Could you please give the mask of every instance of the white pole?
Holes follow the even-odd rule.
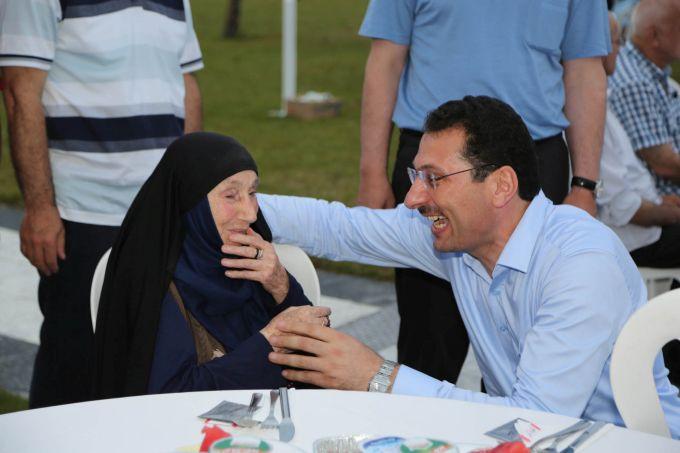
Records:
[[[297,89],[296,85],[297,71],[297,0],[283,0],[282,29],[282,109],[284,116],[287,114],[287,101],[293,99],[296,95]]]

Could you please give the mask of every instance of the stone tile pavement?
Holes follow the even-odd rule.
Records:
[[[27,396],[34,358],[39,340],[39,330],[42,319],[37,302],[37,272],[20,253],[18,231],[22,213],[13,209],[0,207],[0,387],[18,395]],[[396,360],[396,343],[399,320],[394,289],[391,282],[380,282],[364,278],[319,271],[323,305],[330,306],[333,312],[332,319],[333,327],[357,337],[385,357]],[[464,388],[480,390],[480,374],[473,355],[470,351],[467,360],[457,384]]]

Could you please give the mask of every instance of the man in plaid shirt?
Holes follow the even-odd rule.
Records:
[[[655,177],[659,191],[680,205],[680,144],[680,99],[677,86],[670,78],[670,64],[680,59],[680,0],[642,0],[633,15],[631,39],[621,52],[614,75],[610,79],[609,103],[624,127],[638,156],[642,158]]]

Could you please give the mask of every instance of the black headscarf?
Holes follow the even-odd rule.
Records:
[[[234,139],[213,133],[193,133],[179,138],[169,146],[165,154],[134,200],[124,220],[110,255],[100,300],[95,337],[96,357],[94,379],[94,398],[105,398],[145,394],[153,356],[161,306],[181,252],[184,236],[183,215],[193,208],[222,180],[241,171],[250,170],[257,172],[256,164],[246,149]],[[271,232],[259,211],[257,221],[251,226],[266,240],[271,241]]]

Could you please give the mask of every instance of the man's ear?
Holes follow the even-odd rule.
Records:
[[[502,208],[513,199],[518,190],[518,179],[516,173],[512,167],[506,165],[499,168],[489,175],[492,201],[493,207]]]

